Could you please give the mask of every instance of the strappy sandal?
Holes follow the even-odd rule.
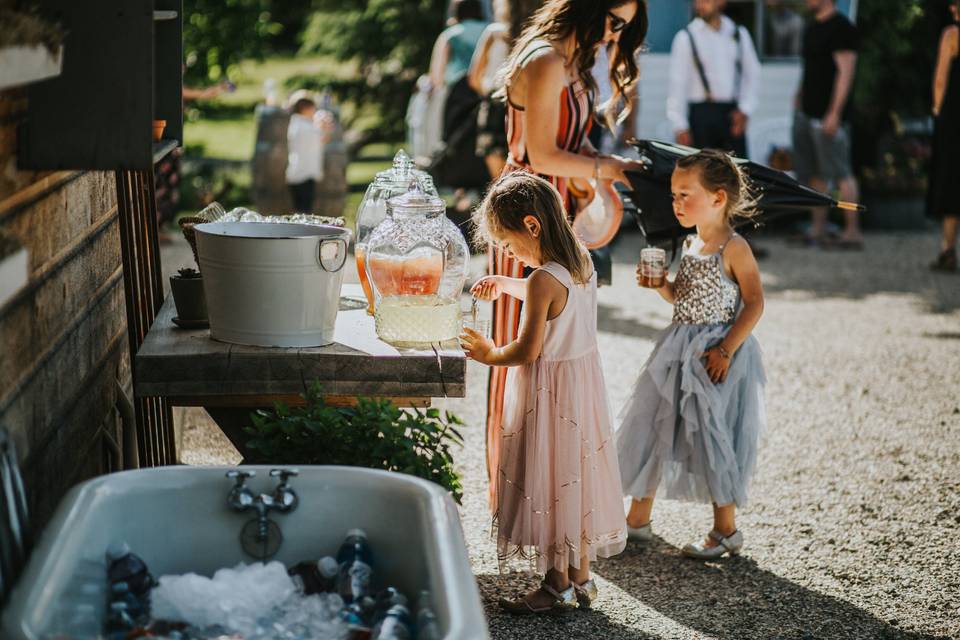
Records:
[[[576,598],[580,608],[585,609],[589,609],[598,596],[598,590],[596,584],[593,579],[589,579],[581,584],[572,583],[575,591]]]
[[[958,271],[958,258],[955,248],[942,251],[934,262],[930,264],[930,271],[951,273]]]
[[[702,541],[685,545],[682,550],[683,554],[688,557],[701,560],[707,560],[718,559],[724,555],[728,554],[732,557],[740,554],[743,546],[744,538],[742,533],[739,529],[729,536],[725,536],[717,530],[711,530],[707,536],[717,544],[714,546],[709,547]]]
[[[540,585],[539,590],[553,597],[554,601],[549,605],[541,607],[533,607],[521,596],[513,600],[499,599],[499,607],[512,615],[528,615],[543,614],[554,615],[563,613],[576,607],[578,602],[575,588],[573,584],[562,592],[558,592],[544,581]]]

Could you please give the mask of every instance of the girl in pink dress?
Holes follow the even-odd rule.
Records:
[[[626,541],[618,463],[596,337],[596,277],[588,253],[575,236],[557,189],[544,179],[522,171],[502,176],[491,188],[474,218],[479,234],[535,269],[529,277],[486,276],[471,288],[479,299],[494,300],[506,295],[525,302],[518,338],[499,348],[489,339],[467,328],[461,339],[468,356],[485,365],[509,367],[503,420],[496,435],[501,454],[492,470],[494,519],[501,562],[516,554],[535,558],[538,571],[546,574],[540,588],[516,600],[501,600],[500,605],[509,612],[521,614],[553,612],[566,607],[588,607],[598,594],[589,573],[590,561],[622,552]]]

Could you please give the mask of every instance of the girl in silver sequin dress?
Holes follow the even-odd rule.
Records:
[[[633,394],[620,415],[620,425],[616,435],[623,492],[634,498],[627,519],[629,537],[643,541],[652,538],[650,523],[654,496],[659,488],[662,497],[713,504],[714,526],[704,540],[684,546],[684,554],[700,559],[739,554],[744,539],[735,522],[735,510],[746,503],[748,485],[755,468],[758,438],[766,423],[763,397],[764,375],[759,345],[751,333],[763,312],[763,294],[757,264],[747,242],[733,231],[731,219],[752,214],[752,202],[744,175],[725,153],[707,150],[679,160],[671,181],[675,214],[682,226],[698,230],[686,240],[676,279],[656,291],[674,306],[673,322],[659,338],[636,383]]]

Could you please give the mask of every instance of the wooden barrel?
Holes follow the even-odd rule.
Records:
[[[335,127],[331,133],[330,141],[325,145],[323,155],[323,176],[317,185],[317,193],[314,208],[316,214],[321,216],[338,217],[343,215],[348,191],[348,187],[346,173],[348,160],[343,128],[339,118],[335,118]]]
[[[255,210],[265,215],[279,215],[292,213],[293,206],[285,176],[288,155],[287,132],[290,116],[286,110],[275,106],[258,105],[256,112],[256,142],[252,164],[252,178],[251,195]],[[337,118],[330,142],[323,148],[323,178],[317,183],[317,196],[312,214],[335,217],[342,216],[348,190],[346,177],[347,159],[341,122]]]
[[[290,214],[293,206],[285,176],[288,155],[287,132],[289,121],[289,113],[280,107],[263,105],[258,105],[255,114],[257,130],[252,166],[252,176],[251,195],[255,210],[262,214]]]

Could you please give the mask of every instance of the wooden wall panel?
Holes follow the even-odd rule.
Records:
[[[108,470],[104,434],[119,438],[116,410],[116,379],[129,386],[129,357],[115,178],[112,172],[33,172],[16,170],[17,127],[27,106],[23,91],[0,92],[0,231],[16,238],[29,252],[30,281],[0,308],[0,423],[11,432],[17,443],[34,522],[40,528],[65,492],[78,482]]]

